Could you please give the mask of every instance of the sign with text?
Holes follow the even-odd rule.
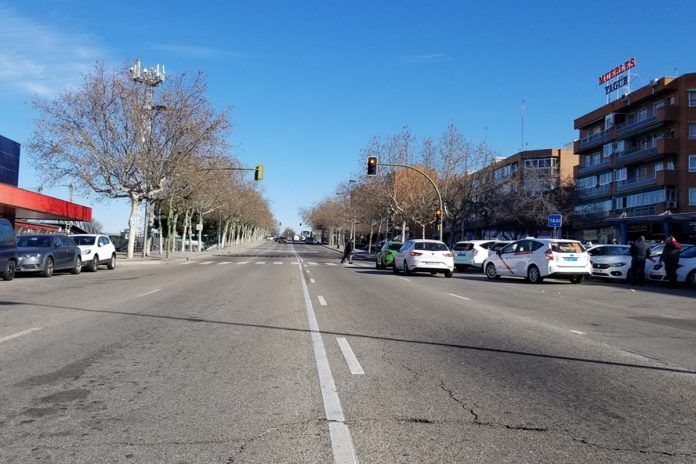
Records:
[[[558,214],[549,214],[548,217],[548,227],[553,228],[557,228],[562,227],[562,215]]]
[[[599,85],[604,86],[607,95],[614,91],[616,91],[620,88],[629,85],[630,81],[628,76],[624,75],[626,73],[636,66],[636,58],[631,58],[624,63],[617,66],[599,77]]]

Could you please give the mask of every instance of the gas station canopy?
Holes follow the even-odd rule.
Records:
[[[11,217],[18,219],[34,219],[68,221],[81,221],[90,222],[92,218],[92,209],[78,204],[62,200],[9,185],[0,183],[0,216]]]

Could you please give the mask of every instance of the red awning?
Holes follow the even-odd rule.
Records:
[[[10,185],[0,183],[0,216],[13,216],[17,219],[41,219],[71,221],[81,221],[90,222],[92,218],[92,212],[91,208],[69,202],[45,195],[18,188]]]
[[[56,232],[60,230],[60,227],[56,226],[20,221],[15,221],[15,228],[18,229],[22,228],[26,229],[30,229],[41,230],[52,232]]]

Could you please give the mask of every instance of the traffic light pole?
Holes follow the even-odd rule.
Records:
[[[405,168],[413,170],[419,173],[425,177],[430,183],[434,189],[437,195],[439,204],[440,211],[444,213],[443,202],[441,193],[439,189],[433,180],[423,171],[413,166],[403,164],[393,163],[378,163],[379,165]],[[438,232],[439,240],[442,241],[443,239],[443,232],[442,217],[438,221]]]

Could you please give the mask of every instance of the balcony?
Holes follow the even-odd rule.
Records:
[[[617,136],[624,136],[630,133],[649,127],[658,123],[656,114],[653,114],[639,121],[636,121],[629,124],[624,123],[617,126],[616,133]]]
[[[663,138],[657,140],[656,145],[658,154],[662,155],[671,154],[675,154],[679,153],[680,143],[679,138]]]
[[[612,127],[603,131],[583,138],[577,141],[576,153],[582,150],[586,150],[598,145],[602,144],[608,141],[612,138]]]
[[[631,217],[652,215],[656,214],[657,209],[656,205],[647,205],[645,206],[641,206],[637,207],[627,208],[624,211],[626,216]]]
[[[578,190],[577,192],[580,199],[583,200],[591,199],[604,196],[609,196],[611,192],[611,185],[607,184],[593,188],[587,189]]]
[[[679,116],[679,111],[677,106],[673,106],[665,106],[661,107],[656,110],[656,118],[657,122],[673,122],[678,120]]]
[[[598,163],[588,166],[578,166],[577,171],[576,177],[581,176],[606,169],[611,167],[611,159],[607,159]]]
[[[679,172],[675,170],[661,170],[656,173],[656,184],[659,186],[674,186],[679,184]]]
[[[657,140],[656,144],[650,147],[640,148],[620,153],[617,157],[617,164],[628,164],[645,161],[652,159],[661,157],[668,154],[674,154],[678,153],[679,145],[679,138],[665,138]]]
[[[617,183],[616,188],[616,192],[623,192],[627,191],[656,185],[656,177],[647,178],[636,180],[630,180]]]

